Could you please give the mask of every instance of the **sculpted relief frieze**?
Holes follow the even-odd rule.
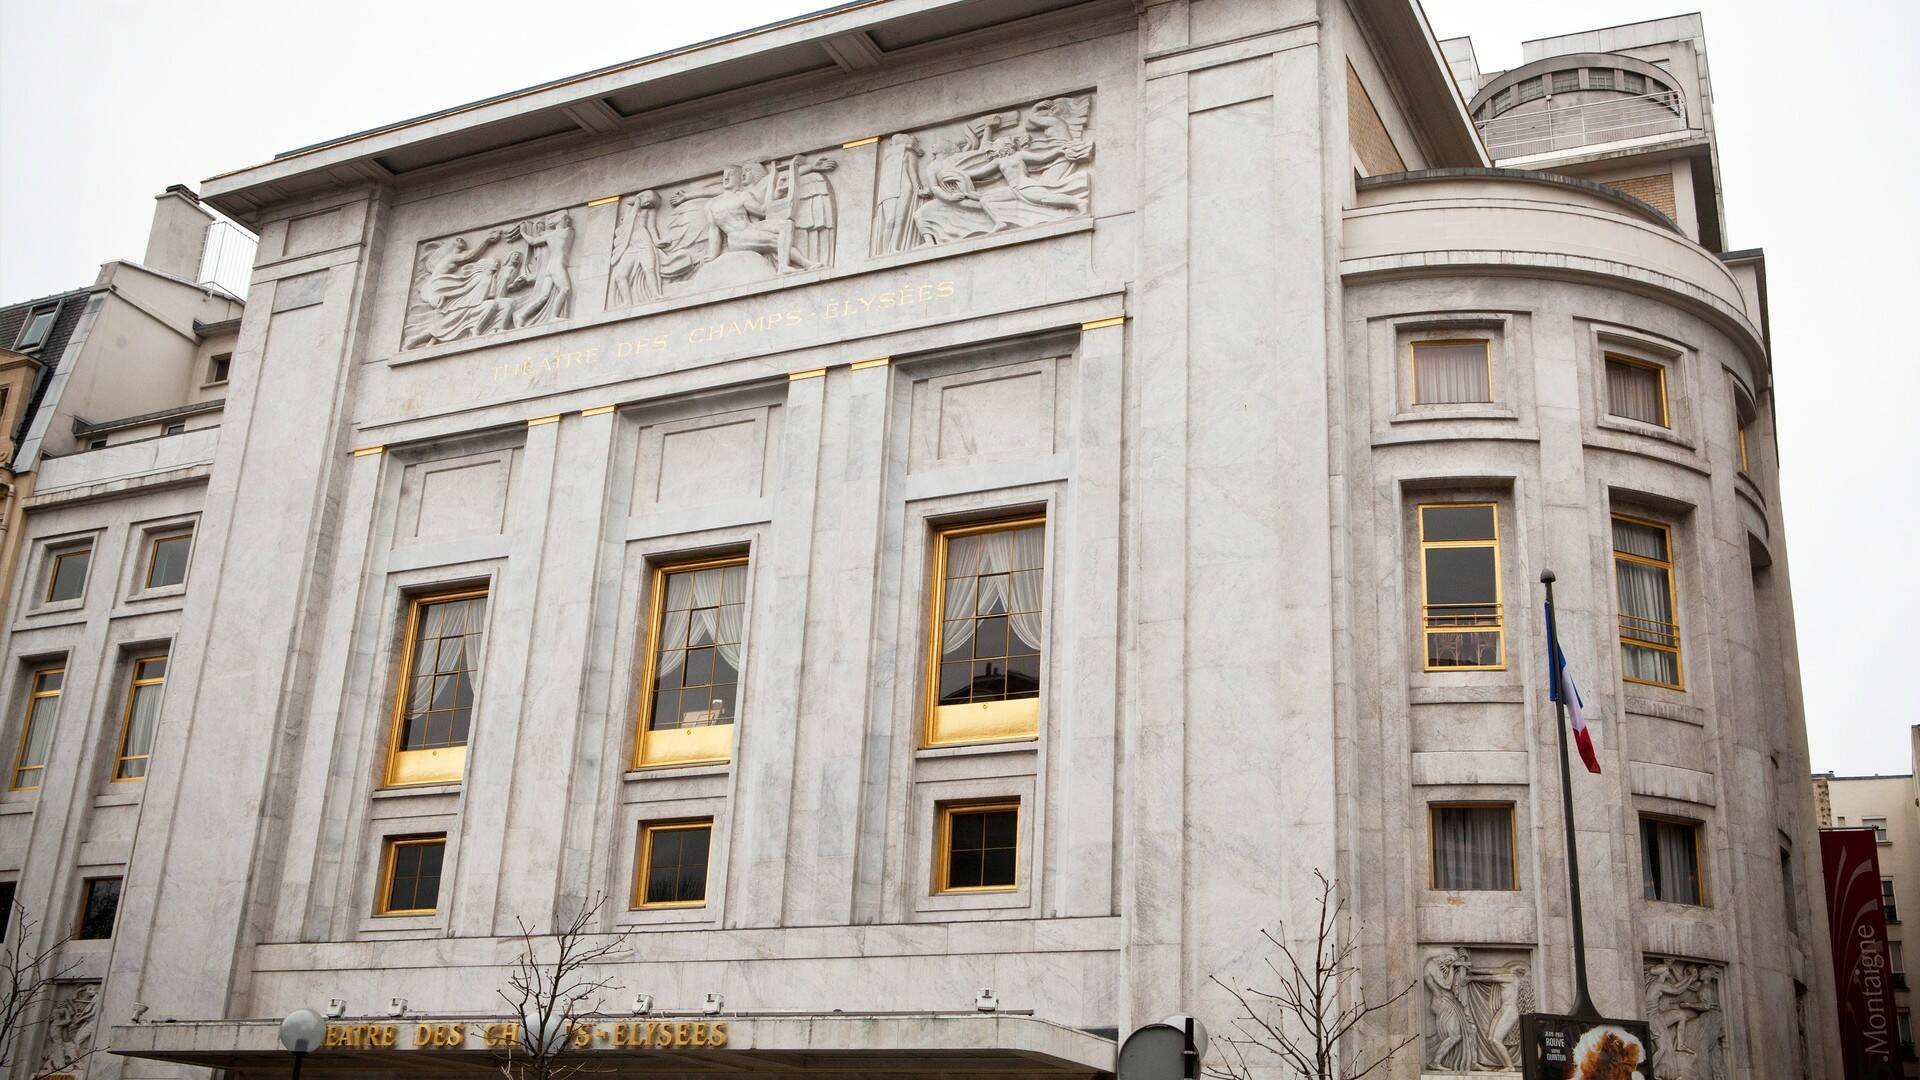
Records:
[[[752,283],[792,272],[826,268],[833,265],[838,214],[831,175],[838,165],[833,157],[797,155],[784,161],[730,163],[716,175],[626,196],[620,201],[611,248],[607,308],[624,308],[684,292],[700,292]]]
[[[1722,1006],[1722,969],[1717,965],[1670,958],[1646,956],[1644,970],[1645,1013],[1652,1037],[1651,1063],[1653,1080],[1727,1080],[1726,1038]]]
[[[412,289],[403,328],[402,349],[412,349],[562,320],[571,314],[574,288],[571,268],[575,231],[571,212],[560,210],[497,227],[478,229],[420,244],[412,277]]]
[[[1088,214],[1091,202],[1091,94],[1043,99],[1029,105],[883,138],[879,146],[871,245],[872,255],[887,255]]]
[[[1434,1073],[1518,1072],[1521,1064],[1519,1020],[1524,1013],[1534,1011],[1535,997],[1527,954],[1453,947],[1429,954],[1422,970],[1426,993],[1425,1072]]]

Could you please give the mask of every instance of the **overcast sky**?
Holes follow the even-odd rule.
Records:
[[[1920,309],[1920,138],[1913,110],[1920,97],[1920,4],[1910,0],[1848,0],[1811,7],[1787,0],[1708,0],[1704,4],[1731,248],[1764,247],[1768,256],[1784,493],[1813,765],[1848,773],[1907,771],[1907,724],[1920,722],[1913,675],[1920,657],[1920,333],[1903,321]],[[470,0],[455,6],[376,0],[332,0],[322,5],[233,0],[166,5],[144,0],[0,0],[0,301],[10,302],[90,283],[102,260],[142,255],[154,194],[301,145],[815,9],[810,0],[735,0],[706,4],[584,2],[540,5]],[[1601,11],[1610,24],[1687,12],[1689,0],[1615,0],[1609,5],[1542,0],[1426,0],[1439,36],[1472,35],[1483,69],[1517,65],[1522,39],[1592,28]]]

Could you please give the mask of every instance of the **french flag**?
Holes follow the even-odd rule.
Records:
[[[1589,772],[1596,774],[1601,772],[1594,746],[1584,715],[1583,704],[1558,641],[1553,609],[1549,603],[1546,610],[1550,655],[1551,684],[1550,689],[1551,700],[1565,704],[1571,719],[1571,725],[1579,755]]]

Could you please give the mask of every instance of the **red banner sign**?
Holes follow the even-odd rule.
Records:
[[[1821,840],[1838,1009],[1838,1019],[1846,1076],[1858,1080],[1899,1080],[1901,1051],[1894,1004],[1887,925],[1881,902],[1881,883],[1874,830],[1868,828],[1822,829]]]

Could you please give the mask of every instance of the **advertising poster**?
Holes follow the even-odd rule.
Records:
[[[1651,1041],[1647,1023],[1634,1020],[1588,1019],[1537,1013],[1521,1017],[1524,1080],[1651,1080],[1652,1074],[1649,1062]]]
[[[1853,1080],[1894,1080],[1901,1076],[1901,1053],[1893,995],[1888,932],[1881,899],[1881,882],[1874,829],[1866,828],[1822,829],[1821,842],[1838,1011],[1838,1027],[1846,1076]]]

